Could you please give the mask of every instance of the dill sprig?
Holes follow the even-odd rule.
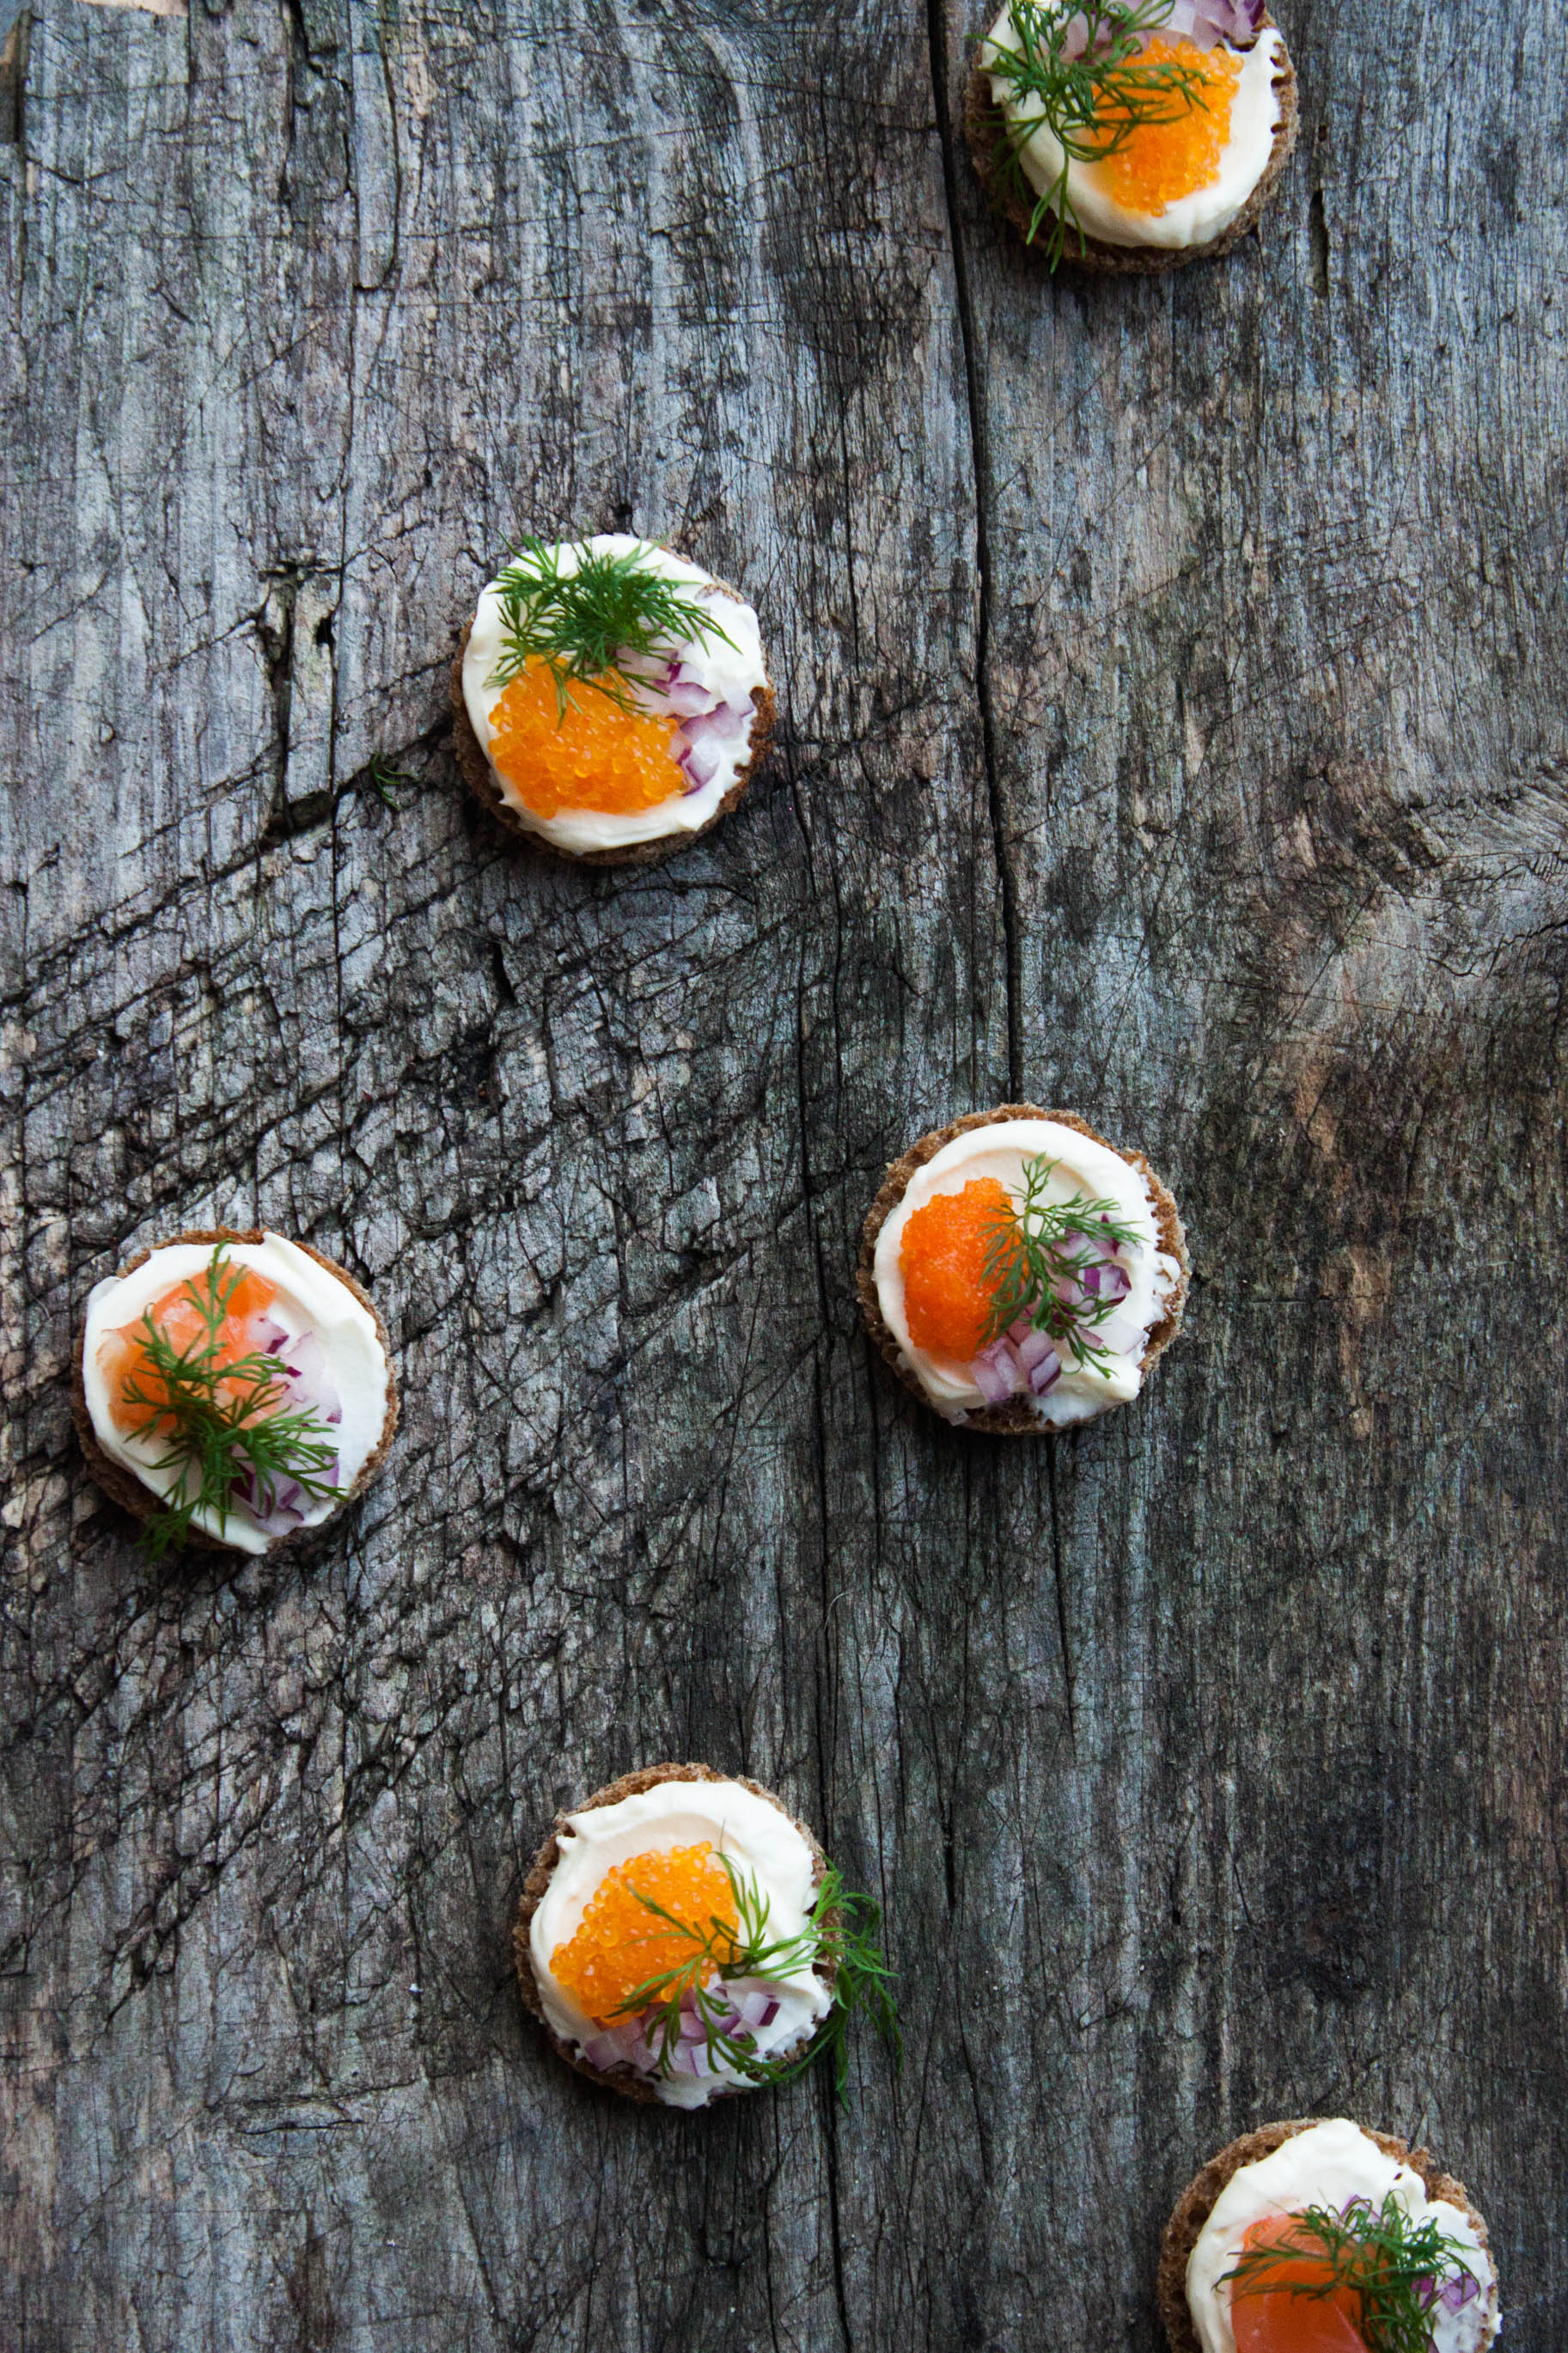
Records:
[[[1481,2293],[1479,2282],[1467,2265],[1465,2245],[1446,2234],[1435,2217],[1415,2225],[1396,2193],[1390,2191],[1378,2211],[1364,2198],[1352,2200],[1340,2212],[1315,2205],[1294,2218],[1289,2236],[1274,2244],[1247,2250],[1225,2278],[1231,2283],[1233,2298],[1277,2292],[1323,2299],[1343,2288],[1359,2299],[1358,2326],[1371,2353],[1432,2353],[1432,2311],[1447,2287],[1462,2287],[1465,2303]],[[1288,2273],[1305,2257],[1328,2266],[1320,2282],[1292,2279]]]
[[[856,2012],[865,2013],[900,2061],[901,2037],[889,1968],[878,1938],[882,1914],[872,1897],[847,1889],[836,1867],[826,1868],[804,1930],[793,1937],[769,1935],[770,1904],[754,1877],[744,1881],[723,1852],[717,1857],[732,1888],[737,1917],[731,1921],[712,1914],[704,1921],[686,1922],[656,1900],[639,1894],[638,1901],[690,1944],[690,1955],[635,1988],[618,2006],[617,2015],[643,2014],[645,2037],[657,2056],[659,2073],[668,2075],[679,2041],[684,2004],[701,2021],[708,2064],[715,2070],[721,2062],[752,2085],[782,2085],[831,2055],[837,2094],[844,2100],[847,2083],[847,2026]],[[804,2051],[773,2058],[759,2056],[752,2035],[726,2031],[724,2021],[734,2013],[724,1980],[747,1978],[775,1984],[820,1963],[834,1972],[834,2005]],[[715,1973],[712,1984],[704,1982],[710,1964]]]
[[[1099,162],[1121,150],[1137,129],[1179,121],[1194,106],[1207,109],[1203,76],[1174,61],[1144,62],[1142,43],[1170,17],[1168,0],[1014,0],[1010,11],[1017,48],[986,46],[982,69],[1010,84],[1010,100],[1023,117],[1006,126],[1006,177],[1026,201],[1035,198],[1026,240],[1032,243],[1047,219],[1047,256],[1053,272],[1063,258],[1068,233],[1076,230],[1081,253],[1087,241],[1070,195],[1070,164]],[[1042,123],[1053,133],[1062,152],[1061,169],[1046,192],[1037,195],[1024,169],[1023,152]],[[1084,26],[1083,47],[1076,57],[1065,54],[1074,24]]]
[[[542,660],[556,686],[559,724],[565,720],[571,681],[590,685],[624,711],[638,709],[631,689],[647,681],[625,663],[668,653],[671,646],[694,641],[705,647],[710,636],[734,645],[710,609],[649,561],[647,549],[639,545],[618,554],[581,545],[575,570],[563,569],[560,546],[526,535],[496,581],[502,610],[503,651],[488,686],[503,688],[533,660]]]
[[[203,1274],[185,1282],[184,1292],[202,1317],[203,1328],[184,1349],[175,1347],[147,1310],[138,1330],[149,1370],[146,1387],[139,1371],[125,1377],[121,1399],[144,1412],[132,1435],[167,1437],[167,1450],[148,1465],[153,1472],[179,1473],[177,1493],[147,1522],[142,1541],[154,1560],[187,1543],[198,1513],[216,1517],[220,1535],[226,1526],[232,1492],[243,1481],[250,1484],[250,1507],[263,1519],[273,1510],[279,1482],[290,1482],[314,1501],[341,1492],[321,1475],[336,1458],[337,1446],[325,1424],[311,1411],[279,1413],[274,1409],[285,1393],[287,1368],[278,1357],[258,1352],[226,1362],[221,1360],[222,1329],[228,1304],[245,1272],[231,1266],[224,1243],[217,1244]]]
[[[1023,1196],[1007,1210],[994,1213],[983,1263],[983,1281],[993,1297],[982,1345],[987,1347],[1017,1322],[1026,1320],[1049,1335],[1059,1354],[1070,1354],[1075,1370],[1089,1365],[1103,1373],[1110,1351],[1096,1342],[1093,1333],[1120,1305],[1119,1299],[1086,1297],[1074,1304],[1058,1295],[1057,1284],[1070,1282],[1085,1293],[1084,1274],[1102,1263],[1086,1239],[1092,1224],[1109,1243],[1136,1245],[1142,1238],[1119,1214],[1114,1201],[1077,1195],[1066,1202],[1050,1202],[1044,1197],[1056,1163],[1037,1155],[1023,1162]]]

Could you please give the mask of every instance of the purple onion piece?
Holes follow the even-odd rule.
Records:
[[[1029,1331],[1026,1338],[1017,1344],[1016,1351],[1020,1366],[1026,1375],[1032,1375],[1035,1369],[1045,1358],[1056,1354],[1048,1334],[1037,1328]]]
[[[662,691],[660,700],[665,710],[688,721],[710,715],[713,706],[712,695],[705,689],[697,684],[676,684]]]
[[[710,739],[689,742],[679,756],[680,764],[698,789],[709,784],[718,772],[721,756],[718,746]]]
[[[1016,1383],[1016,1360],[1007,1342],[1004,1338],[994,1343],[973,1360],[970,1369],[976,1385],[988,1403],[1003,1403],[1015,1393]]]
[[[1062,1369],[1060,1360],[1054,1348],[1049,1348],[1045,1356],[1031,1367],[1028,1374],[1028,1383],[1033,1395],[1043,1396],[1054,1384],[1060,1375]]]
[[[757,2021],[759,2031],[764,2031],[772,2025],[778,2015],[781,2006],[777,1999],[770,1998],[767,2001],[762,2015]]]

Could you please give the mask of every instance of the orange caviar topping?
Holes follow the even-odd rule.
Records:
[[[687,780],[670,746],[680,720],[674,715],[627,712],[588,681],[571,681],[567,710],[562,718],[555,680],[546,662],[533,659],[503,691],[489,718],[489,754],[496,767],[533,815],[546,819],[567,808],[626,815],[655,806],[685,790]]]
[[[1202,52],[1191,42],[1156,38],[1145,46],[1139,65],[1179,64],[1201,82],[1203,103],[1188,102],[1173,93],[1169,109],[1178,119],[1134,127],[1121,145],[1093,167],[1100,185],[1128,210],[1152,217],[1163,214],[1171,203],[1216,183],[1222,156],[1229,142],[1232,103],[1239,79],[1242,61],[1223,47]],[[1114,135],[1115,115],[1100,117],[1109,134]]]
[[[141,1317],[132,1324],[106,1333],[99,1345],[99,1364],[108,1387],[110,1415],[119,1429],[132,1430],[145,1422],[147,1408],[124,1399],[125,1386],[134,1383],[145,1397],[161,1402],[167,1393],[149,1357]],[[217,1335],[216,1364],[224,1366],[258,1351],[255,1328],[277,1296],[276,1285],[249,1268],[238,1270]],[[184,1353],[195,1344],[205,1348],[209,1326],[184,1281],[155,1299],[149,1311],[155,1324],[174,1350]],[[248,1397],[250,1388],[245,1384],[218,1386]]]
[[[1359,2326],[1362,2298],[1347,2284],[1331,2286],[1335,2269],[1328,2258],[1296,2238],[1300,2217],[1279,2214],[1256,2222],[1245,2232],[1244,2248],[1248,2253],[1275,2246],[1286,2251],[1268,2267],[1267,2286],[1249,2293],[1233,2293],[1231,2317],[1237,2353],[1366,2353],[1366,2341]]]
[[[691,1960],[697,1948],[639,1899],[649,1898],[704,1934],[716,1917],[734,1935],[738,1926],[733,1892],[728,1875],[713,1859],[710,1841],[691,1846],[644,1853],[609,1869],[597,1887],[573,1937],[551,1956],[551,1972],[587,2014],[601,2024],[611,2024],[625,2000],[650,1978]],[[692,1979],[706,1985],[715,1974],[713,1962],[706,1960]]]
[[[973,1359],[983,1345],[994,1293],[984,1279],[984,1262],[999,1219],[1011,1220],[1016,1213],[1011,1198],[997,1178],[971,1179],[959,1192],[940,1193],[908,1217],[900,1240],[900,1263],[905,1284],[904,1309],[910,1341],[919,1349],[959,1363]]]

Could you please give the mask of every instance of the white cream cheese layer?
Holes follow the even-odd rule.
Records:
[[[1429,2199],[1421,2176],[1386,2154],[1355,2124],[1341,2119],[1315,2124],[1262,2159],[1240,2168],[1222,2191],[1188,2259],[1186,2299],[1204,2353],[1236,2353],[1230,2310],[1231,2289],[1223,2280],[1240,2257],[1247,2228],[1269,2217],[1302,2211],[1313,2204],[1341,2211],[1352,2199],[1365,2199],[1377,2210],[1393,2191],[1415,2222],[1435,2218],[1445,2235],[1462,2243],[1465,2262],[1481,2286],[1481,2295],[1455,2313],[1437,2306],[1432,2315],[1434,2353],[1480,2353],[1497,2333],[1494,2271],[1468,2215],[1445,2200]]]
[[[277,1298],[267,1313],[290,1339],[312,1333],[320,1343],[342,1405],[342,1422],[331,1426],[339,1453],[338,1487],[350,1489],[381,1439],[387,1408],[389,1368],[372,1314],[345,1284],[289,1240],[268,1230],[260,1243],[230,1243],[226,1253],[232,1266],[251,1268],[277,1287]],[[83,1352],[83,1386],[95,1436],[105,1452],[160,1496],[175,1493],[177,1476],[150,1467],[166,1445],[156,1438],[129,1436],[115,1427],[98,1352],[107,1333],[136,1324],[156,1300],[183,1282],[202,1278],[211,1261],[213,1245],[184,1242],[153,1250],[144,1263],[124,1277],[107,1278],[89,1296]],[[268,1536],[243,1504],[235,1503],[222,1526],[214,1514],[198,1512],[195,1525],[242,1551],[259,1556],[278,1538]],[[303,1504],[305,1525],[320,1525],[337,1506],[331,1498]]]
[[[1263,31],[1250,49],[1232,51],[1241,59],[1241,72],[1233,97],[1229,137],[1214,183],[1172,203],[1157,215],[1135,212],[1121,205],[1110,190],[1104,165],[1070,161],[1067,186],[1079,226],[1089,237],[1115,246],[1179,248],[1207,244],[1221,236],[1246,205],[1268,167],[1280,118],[1280,99],[1275,84],[1286,63],[1285,45],[1277,29]],[[1065,153],[1054,132],[1044,123],[1039,100],[1030,98],[1016,103],[1009,81],[993,74],[992,94],[1010,123],[1039,123],[1021,150],[1022,171],[1037,195],[1048,195],[1059,182]],[[1002,10],[988,37],[988,49],[1016,52],[1019,44],[1010,8]]]
[[[1143,1177],[1114,1150],[1052,1120],[1003,1121],[967,1131],[943,1147],[912,1176],[899,1205],[884,1222],[875,1247],[873,1271],[881,1314],[899,1344],[901,1357],[938,1409],[955,1423],[987,1401],[965,1366],[916,1347],[910,1337],[900,1256],[907,1219],[938,1194],[962,1191],[971,1181],[994,1177],[1016,1201],[1022,1193],[1024,1160],[1039,1156],[1055,1163],[1045,1196],[1051,1202],[1102,1198],[1115,1203],[1117,1216],[1137,1233],[1138,1246],[1120,1253],[1131,1280],[1128,1295],[1095,1331],[1096,1341],[1114,1353],[1107,1373],[1064,1365],[1062,1375],[1044,1396],[1030,1400],[1043,1426],[1059,1427],[1090,1419],[1138,1395],[1142,1381],[1142,1357],[1149,1329],[1161,1319],[1181,1277],[1178,1263],[1161,1249],[1154,1202]]]
[[[463,662],[463,692],[468,718],[499,790],[523,826],[545,840],[573,853],[625,847],[703,828],[750,762],[754,692],[769,684],[755,610],[725,592],[702,569],[655,544],[626,534],[601,534],[584,542],[563,543],[557,550],[561,570],[567,575],[577,570],[584,550],[621,556],[640,548],[648,565],[699,594],[731,643],[713,633],[704,644],[684,641],[662,649],[671,658],[679,656],[694,681],[722,704],[742,714],[727,733],[710,738],[720,755],[716,771],[705,785],[641,810],[618,814],[587,809],[563,810],[551,818],[531,812],[490,760],[490,718],[504,689],[491,684],[503,651],[502,607],[496,583],[489,584],[480,596]]]
[[[814,1856],[797,1828],[777,1807],[734,1781],[668,1781],[605,1807],[588,1809],[567,1817],[567,1830],[559,1834],[560,1858],[531,1922],[529,1948],[548,2022],[563,2040],[583,2047],[601,2031],[551,1972],[551,1957],[573,1936],[605,1875],[613,1867],[644,1854],[706,1842],[729,1857],[742,1880],[754,1879],[768,1904],[768,1934],[784,1940],[803,1934],[815,1899]],[[779,2001],[778,2015],[755,2035],[759,2056],[782,2053],[802,2041],[832,2007],[832,1998],[822,1979],[808,1966],[780,1980],[767,1979],[766,1991]],[[706,2105],[721,2087],[743,2080],[722,2067],[714,2077],[675,2075],[656,2080],[657,2095],[667,2104],[692,2109]],[[761,1980],[735,1980],[734,1989],[742,1992]]]

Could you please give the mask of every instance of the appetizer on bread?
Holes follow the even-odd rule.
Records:
[[[774,704],[753,607],[700,567],[644,539],[612,533],[560,544],[527,538],[482,593],[451,672],[458,757],[469,784],[510,828],[569,858],[601,864],[654,860],[706,830],[740,799],[771,737]]]
[[[1294,146],[1298,114],[1294,72],[1285,42],[1258,0],[1010,0],[980,47],[966,96],[966,132],[978,171],[997,205],[1027,242],[1044,251],[1052,269],[1064,259],[1086,270],[1117,274],[1156,272],[1226,251],[1255,225]]]
[[[841,2091],[847,2068],[842,2041],[848,2015],[863,2008],[889,2040],[898,2041],[888,1972],[874,1936],[880,1916],[871,1899],[847,1893],[810,1831],[760,1784],[697,1764],[663,1764],[627,1774],[558,1818],[528,1877],[513,1939],[523,2002],[543,2023],[555,2049],[574,2068],[632,2099],[691,2109],[728,2095],[788,2081],[824,2056],[832,2056]]]
[[[1342,2118],[1268,2125],[1230,2144],[1197,2175],[1178,2201],[1163,2235],[1159,2279],[1161,2310],[1173,2353],[1483,2353],[1500,2332],[1497,2284],[1484,2223],[1461,2183],[1444,2173],[1426,2152]]]
[[[1187,1286],[1186,1241],[1173,1199],[1141,1155],[1119,1152],[1073,1113],[1007,1104],[923,1136],[890,1169],[864,1227],[858,1283],[870,1335],[908,1388],[953,1424],[1002,1434],[1036,1435],[1094,1418],[1137,1396],[1144,1376],[1178,1331]]]
[[[365,1488],[380,1468],[398,1419],[386,1332],[370,1299],[347,1271],[310,1247],[264,1229],[190,1230],[138,1255],[91,1291],[74,1366],[73,1414],[88,1464],[101,1488],[143,1523],[145,1546],[154,1556],[188,1546],[261,1555],[322,1526]]]

